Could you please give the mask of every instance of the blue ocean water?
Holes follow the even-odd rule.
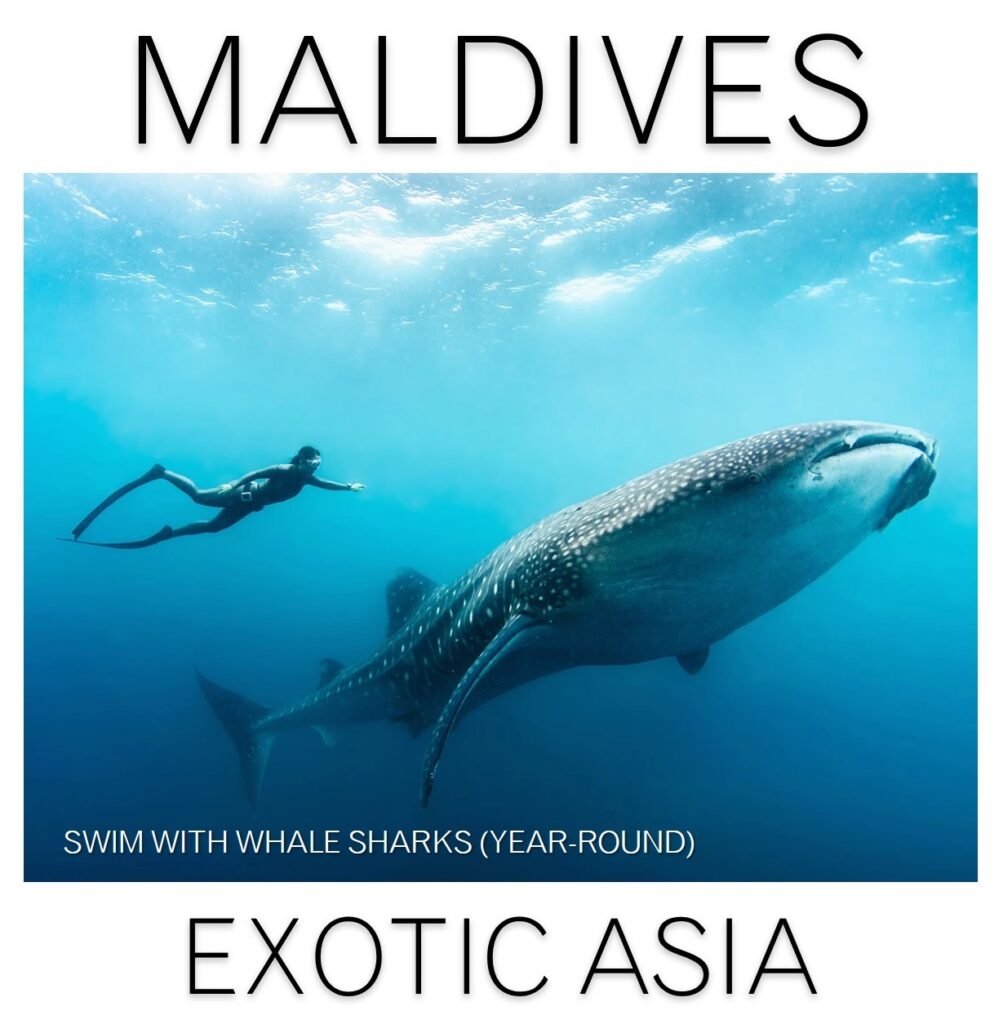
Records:
[[[976,875],[976,180],[962,175],[745,176],[37,176],[25,181],[25,874],[28,879],[973,879]],[[329,749],[313,731],[295,730],[277,739],[258,807],[244,801],[233,746],[201,698],[192,668],[266,705],[283,705],[315,689],[321,657],[351,662],[368,656],[385,632],[384,586],[403,565],[448,582],[512,534],[547,514],[684,455],[778,425],[831,418],[904,423],[938,436],[942,452],[932,493],[797,596],[714,646],[704,671],[691,678],[673,661],[570,671],[526,685],[472,712],[449,741],[428,809],[417,800],[424,741],[387,721],[349,727]],[[263,856],[68,856],[63,849],[67,829],[692,829],[696,856]],[[129,552],[59,542],[94,503],[158,461],[208,487],[289,457],[304,443],[323,450],[322,476],[368,484],[362,495],[309,490],[223,532]],[[159,481],[128,495],[90,527],[89,540],[135,539],[206,514]]]

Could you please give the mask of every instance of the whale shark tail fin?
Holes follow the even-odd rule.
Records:
[[[260,722],[270,714],[270,709],[224,688],[212,682],[196,669],[196,675],[202,692],[211,708],[237,747],[244,790],[250,802],[256,805],[275,733],[260,728]]]

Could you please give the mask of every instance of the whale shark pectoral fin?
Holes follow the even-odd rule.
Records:
[[[479,682],[521,643],[537,626],[536,620],[524,615],[518,615],[509,620],[480,653],[464,674],[450,696],[433,727],[432,735],[424,758],[421,787],[421,804],[427,806],[437,768],[446,741],[464,705]]]
[[[413,569],[403,569],[396,574],[387,586],[386,601],[388,618],[387,636],[394,634],[406,621],[431,592],[439,585],[434,581]]]
[[[701,649],[684,653],[677,656],[677,660],[683,669],[690,675],[695,675],[702,669],[706,662],[709,654],[709,646]]]

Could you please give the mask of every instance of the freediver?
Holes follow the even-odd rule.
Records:
[[[274,465],[250,472],[234,481],[203,490],[191,480],[156,464],[144,475],[113,492],[84,518],[72,531],[72,540],[76,541],[100,514],[126,494],[140,486],[158,479],[166,480],[191,498],[196,504],[221,509],[213,519],[193,522],[177,528],[166,526],[148,538],[127,542],[80,542],[85,544],[122,549],[142,548],[179,537],[207,533],[217,533],[232,526],[250,514],[267,506],[292,499],[307,485],[326,490],[358,492],[366,486],[360,483],[340,483],[319,478],[315,475],[321,463],[321,452],[313,446],[302,446],[288,463]]]

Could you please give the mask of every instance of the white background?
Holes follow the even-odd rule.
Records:
[[[999,898],[999,765],[999,677],[997,535],[999,424],[992,397],[1002,373],[992,343],[999,299],[984,286],[980,306],[980,881],[976,884],[402,885],[24,885],[22,877],[21,444],[22,174],[27,171],[566,171],[961,171],[979,173],[981,281],[999,280],[998,84],[989,17],[974,3],[725,3],[682,5],[570,3],[369,2],[353,5],[288,0],[275,5],[177,0],[155,4],[53,2],[5,15],[2,64],[4,111],[2,184],[4,456],[2,653],[7,687],[3,725],[3,1005],[19,1019],[213,1019],[271,1020],[292,1007],[307,1018],[386,1019],[391,1013],[541,1019],[572,1011],[583,1020],[679,1014],[704,1021],[731,1014],[750,1020],[1000,1019],[992,904]],[[513,146],[457,148],[455,140],[455,36],[460,33],[513,35],[534,50],[544,70],[544,112],[532,134]],[[185,109],[190,112],[225,34],[241,35],[242,144],[230,147],[224,79],[194,146],[185,148],[151,77],[150,146],[136,145],[136,36],[153,33]],[[187,996],[187,917],[234,916],[229,963],[205,962],[199,977],[246,990],[266,952],[247,919],[254,913],[276,937],[292,915],[304,919],[285,949],[307,995],[296,998],[277,969],[252,999]],[[312,970],[312,941],[326,921],[342,914],[369,919],[384,940],[384,976],[365,998],[345,1002],[324,991]],[[258,141],[301,35],[316,35],[360,143],[350,148],[333,118],[281,118],[268,148]],[[819,134],[842,135],[856,122],[853,108],[796,78],[791,57],[799,40],[818,31],[847,34],[865,51],[859,63],[837,47],[817,56],[815,66],[864,95],[872,117],[863,138],[847,149],[819,150],[796,138],[785,121],[794,112]],[[771,147],[707,147],[703,142],[703,37],[708,34],[769,34],[770,44],[720,58],[719,81],[761,81],[762,95],[719,99],[719,132],[771,135]],[[533,984],[542,969],[552,980],[539,996],[516,1001],[492,992],[482,961],[474,967],[474,996],[460,996],[461,917],[472,916],[478,950],[494,924],[509,914],[530,914],[548,926],[547,938],[514,932],[498,949],[509,984]],[[776,917],[788,916],[821,993],[812,999],[797,978],[766,979],[756,996],[723,996],[723,935],[725,916],[736,918],[736,991],[746,990]],[[470,66],[471,131],[511,131],[529,105],[528,77],[518,61],[497,55]],[[709,929],[698,947],[712,966],[710,986],[694,1000],[670,999],[650,983],[653,972],[675,969],[679,985],[692,976],[659,949],[654,935],[661,919],[674,914],[696,917]],[[675,34],[685,37],[650,145],[637,147],[601,48],[600,34],[611,34],[639,106],[645,107]],[[608,916],[621,917],[653,994],[642,998],[630,978],[599,978],[586,998],[577,995]],[[376,146],[376,38],[390,37],[391,133],[439,135],[436,147]],[[407,933],[389,926],[391,916],[443,916],[452,924],[427,936],[425,993],[419,1001],[410,993],[412,956]],[[580,35],[580,146],[567,145],[567,36]],[[291,101],[310,103],[321,93],[307,88]]]

